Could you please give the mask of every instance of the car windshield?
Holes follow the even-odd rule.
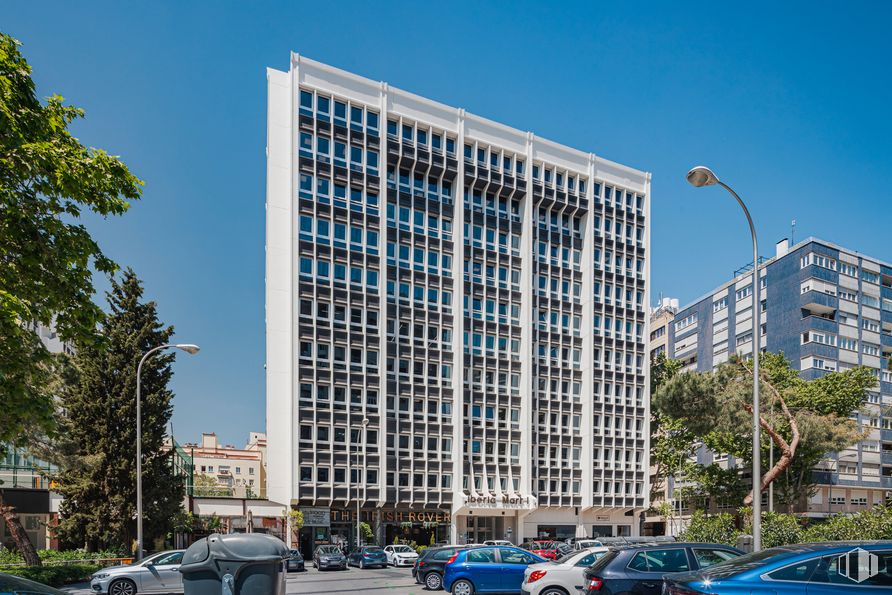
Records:
[[[394,552],[405,553],[410,553],[414,551],[409,547],[405,545],[396,545],[398,546],[393,546],[393,550]]]
[[[325,546],[320,546],[317,551],[321,554],[326,554],[341,553],[337,546],[331,545]]]
[[[582,552],[572,552],[567,554],[566,554],[555,559],[551,562],[559,564],[568,562],[572,559],[582,554]]]
[[[363,547],[362,549],[363,553],[379,553],[383,551],[381,547],[376,546],[373,546],[369,547]]]
[[[301,553],[297,550],[290,550],[290,557],[293,559],[302,559]]]

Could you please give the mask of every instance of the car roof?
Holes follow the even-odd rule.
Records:
[[[744,553],[736,547],[723,544],[700,542],[648,542],[646,543],[615,544],[611,543],[608,547],[611,549],[625,551],[658,548],[669,549],[673,548],[694,547],[707,547],[727,549]]]

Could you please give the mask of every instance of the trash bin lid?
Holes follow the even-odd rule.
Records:
[[[278,538],[264,534],[230,534],[224,535],[214,534],[193,544],[185,553],[180,567],[181,571],[190,572],[190,567],[203,566],[211,558],[218,560],[239,561],[249,562],[254,561],[264,561],[286,559],[289,555],[289,551],[283,542]]]
[[[192,564],[198,564],[204,562],[209,557],[209,548],[207,538],[195,542],[186,550],[181,561],[181,566],[184,566]]]

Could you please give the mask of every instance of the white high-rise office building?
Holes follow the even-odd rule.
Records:
[[[577,535],[638,535],[641,513],[648,505],[648,372],[649,174],[293,54],[288,72],[269,69],[266,277],[268,498],[304,510],[303,548],[316,541],[352,539],[358,506],[382,543],[398,536],[419,541],[479,542],[488,539],[568,538]]]

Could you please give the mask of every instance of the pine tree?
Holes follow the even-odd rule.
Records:
[[[143,284],[129,268],[107,294],[109,314],[101,329],[105,344],[81,346],[73,360],[76,379],[61,395],[61,435],[78,450],[80,464],[65,466],[56,478],[58,485],[56,489],[64,498],[60,511],[59,537],[65,545],[92,549],[117,548],[130,549],[136,534],[136,444],[136,370],[140,358],[149,349],[168,342],[174,329],[159,322],[155,302],[143,302]],[[173,353],[164,351],[151,356],[142,367],[142,438],[144,523],[145,543],[166,535],[174,518],[182,509],[184,482],[173,470],[170,453],[163,450],[163,442],[172,412],[172,392],[166,387],[172,376]]]

